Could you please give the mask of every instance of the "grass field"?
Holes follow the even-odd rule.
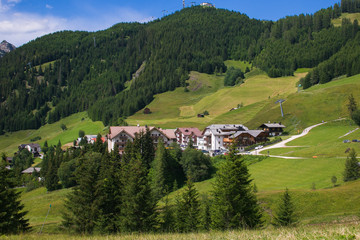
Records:
[[[340,27],[342,24],[342,19],[346,18],[351,20],[351,22],[355,22],[354,21],[356,18],[359,22],[360,20],[360,13],[344,13],[339,17],[341,18],[334,19],[332,20],[332,24],[336,27]]]
[[[345,240],[360,239],[360,229],[359,224],[352,223],[354,224],[334,224],[324,225],[306,226],[294,228],[273,228],[262,230],[247,230],[239,231],[241,230],[219,232],[215,231],[202,233],[172,234],[141,234],[141,233],[104,236],[93,236],[60,235],[42,234],[44,235],[34,234],[30,234],[15,236],[7,236],[6,239],[26,239],[33,240],[50,239],[48,240],[57,239],[67,239],[71,240],[84,239],[97,239],[116,240],[121,239],[126,240],[130,239],[149,240],[159,240],[166,239],[182,240],[195,239],[200,240],[211,239],[215,240],[232,239],[266,239],[289,240],[305,239],[309,240],[328,239],[330,240],[339,239]]]
[[[279,104],[276,104],[275,101],[268,101],[264,108],[253,117],[250,121],[245,123],[245,125],[251,128],[259,126],[263,123],[269,121],[276,122],[280,121],[289,127],[285,130],[294,134],[300,131],[311,125],[319,123],[323,121],[334,120],[343,117],[348,117],[348,112],[346,106],[349,95],[353,94],[357,102],[360,102],[360,97],[358,93],[360,90],[360,75],[356,75],[348,78],[344,78],[324,84],[320,84],[305,90],[290,95],[283,99],[287,100],[283,103],[283,107],[285,115],[283,119],[281,116]]]
[[[224,76],[219,76],[203,74],[196,72],[191,72],[188,88],[190,92],[185,92],[183,88],[178,88],[174,91],[161,94],[155,96],[155,100],[147,106],[153,113],[149,115],[145,115],[140,111],[126,120],[131,124],[150,125],[160,126],[166,128],[172,128],[184,126],[192,126],[202,128],[212,123],[217,123],[221,121],[228,123],[232,121],[243,123],[248,120],[249,122],[263,108],[269,99],[284,97],[296,92],[296,83],[306,73],[300,73],[293,77],[288,77],[271,79],[262,72],[255,69],[247,75],[245,83],[239,86],[231,87],[224,87],[223,82]],[[226,65],[241,68],[251,67],[248,63],[233,61],[227,61]],[[229,112],[230,108],[235,108],[239,104],[243,104],[244,108],[239,111]],[[211,114],[203,118],[197,118],[197,113],[202,113],[206,110]]]
[[[52,124],[48,124],[36,130],[29,130],[19,131],[11,133],[7,133],[0,136],[0,152],[4,152],[12,156],[12,154],[18,150],[18,145],[23,144],[30,143],[30,139],[31,139],[37,136],[41,136],[41,140],[34,142],[39,144],[42,146],[46,139],[50,145],[56,145],[60,139],[62,145],[73,141],[73,140],[78,138],[78,134],[79,130],[83,130],[86,134],[90,134],[105,133],[106,131],[102,122],[94,122],[90,119],[88,117],[86,112],[82,112],[80,113],[74,114],[57,122]],[[67,126],[67,130],[64,131],[60,128],[61,124],[65,124]]]
[[[356,152],[360,153],[360,143],[357,142],[343,143],[343,140],[347,140],[360,139],[360,130],[351,121],[345,120],[343,121],[331,122],[315,128],[311,130],[309,134],[301,138],[295,140],[286,145],[290,148],[269,149],[270,155],[283,156],[288,156],[312,158],[315,156],[322,158],[346,158],[348,154],[346,151],[349,148],[354,148]],[[267,154],[267,151],[260,153]],[[294,148],[290,146],[299,146]]]
[[[64,200],[66,196],[71,190],[69,189],[65,189],[51,192],[47,192],[46,188],[43,187],[32,191],[23,193],[21,198],[22,202],[25,206],[25,210],[28,211],[27,217],[34,232],[39,232],[43,224],[51,203],[51,208],[44,227],[44,232],[58,232],[60,223],[62,219],[62,213],[64,209]]]

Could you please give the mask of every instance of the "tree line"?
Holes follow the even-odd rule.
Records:
[[[106,30],[92,33],[64,31],[50,34],[30,42],[0,59],[0,133],[25,129],[35,129],[47,123],[52,123],[71,114],[82,111],[87,111],[91,119],[103,121],[105,125],[114,124],[119,118],[130,116],[151,102],[155,94],[173,90],[177,87],[186,87],[186,81],[191,70],[210,74],[227,71],[224,61],[229,59],[249,61],[266,72],[271,77],[292,75],[297,68],[301,67],[317,69],[302,81],[305,88],[318,83],[324,83],[341,74],[353,75],[359,73],[357,64],[358,22],[344,19],[341,27],[333,27],[331,20],[339,17],[342,13],[358,11],[359,0],[346,0],[312,14],[303,14],[287,17],[274,22],[251,19],[246,15],[221,9],[196,7],[186,8],[173,14],[145,24],[135,23],[120,23]],[[145,67],[139,75],[134,74],[141,66]],[[233,85],[235,80],[230,80],[226,85]]]

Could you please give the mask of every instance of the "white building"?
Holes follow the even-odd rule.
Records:
[[[214,7],[216,6],[212,4],[207,2],[204,2],[199,4],[202,6],[209,7]]]
[[[249,129],[248,128],[242,125],[232,124],[214,124],[216,125],[211,125],[205,128],[202,134],[204,136],[200,139],[199,140],[198,145],[198,149],[203,150],[209,151],[210,153],[216,151],[225,150],[226,146],[224,144],[224,138],[228,138],[234,134],[241,131],[246,131]]]
[[[202,139],[202,132],[197,128],[177,128],[175,131],[176,138],[177,142],[183,149],[187,147],[190,142],[191,140],[192,142],[194,147],[198,148],[198,140],[201,139]]]
[[[108,138],[108,151],[110,152],[115,149],[116,146],[119,150],[119,153],[123,153],[127,142],[129,141],[133,142],[137,135],[141,133],[141,132],[146,133],[146,127],[142,126],[112,126],[109,131]],[[153,140],[154,145],[156,146],[160,138],[162,138],[165,146],[169,146],[172,142],[176,142],[175,129],[164,129],[152,127],[148,127],[151,136]]]

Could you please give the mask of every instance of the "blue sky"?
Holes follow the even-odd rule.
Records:
[[[160,18],[165,14],[170,14],[182,8],[182,0],[155,0],[151,1],[139,0],[104,0],[102,1],[90,0],[0,0],[0,41],[6,40],[17,46],[19,46],[31,40],[46,34],[62,30],[80,30],[93,31],[102,30],[120,22],[146,22],[156,18]],[[271,20],[276,20],[285,16],[303,13],[313,13],[322,8],[326,8],[340,1],[340,0],[259,0],[212,0],[211,3],[215,4],[217,8],[222,8],[237,11],[245,14],[252,18]],[[187,7],[192,1],[198,4],[202,1],[185,0]]]

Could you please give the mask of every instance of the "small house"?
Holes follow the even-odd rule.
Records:
[[[31,167],[27,169],[26,169],[21,172],[23,174],[27,174],[31,175],[36,172],[37,173],[39,173],[41,169],[42,168],[35,167]]]
[[[151,110],[149,108],[145,108],[143,111],[144,114],[151,114]]]
[[[34,157],[38,157],[40,156],[41,148],[39,144],[33,143],[29,143],[31,144],[23,144],[19,145],[19,151],[26,148],[29,152],[33,154]]]
[[[285,128],[287,127],[283,125],[282,126],[281,122],[277,123],[276,122],[272,123],[268,122],[270,123],[265,123],[260,126],[259,128],[268,133],[270,137],[271,136],[277,136],[282,135],[284,127]]]

